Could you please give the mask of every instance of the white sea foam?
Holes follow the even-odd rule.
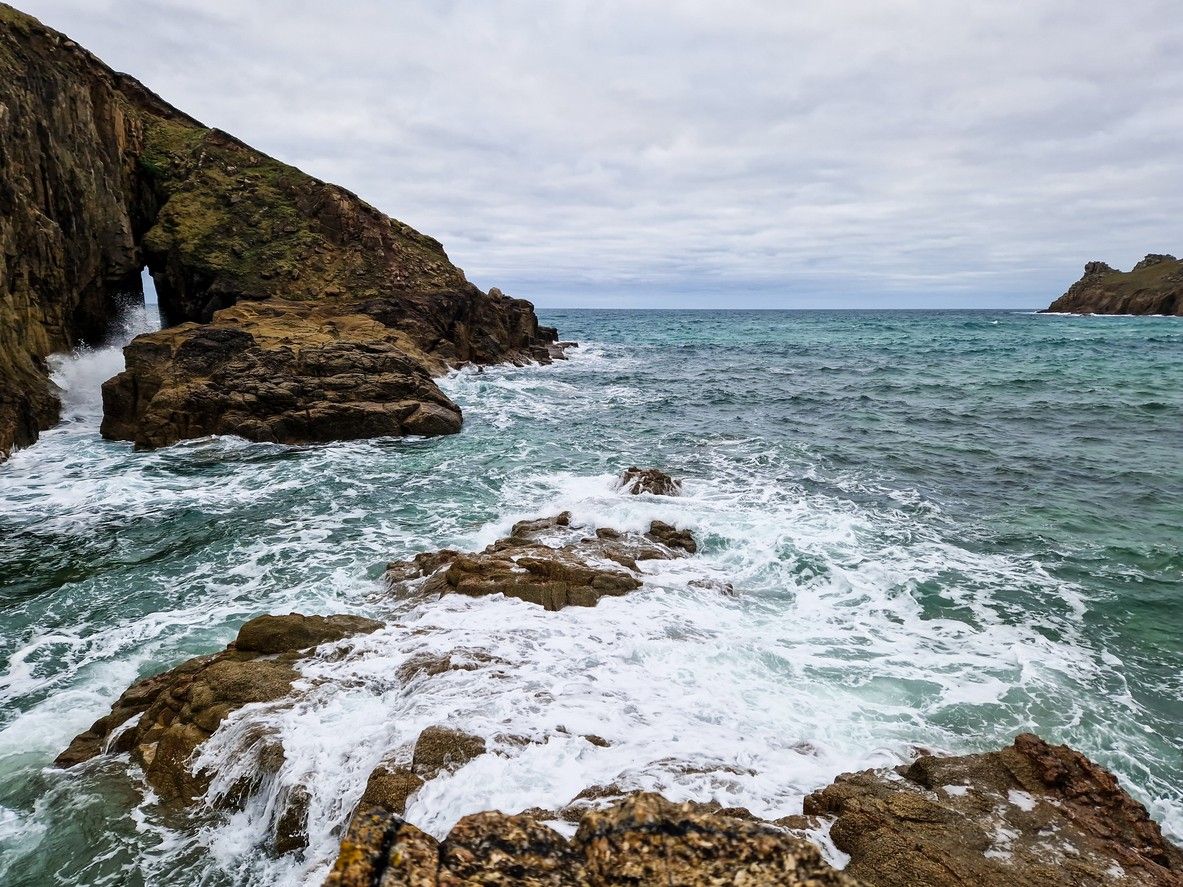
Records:
[[[141,567],[123,595],[146,595],[147,604],[97,613],[92,621],[44,618],[11,648],[0,697],[21,707],[0,732],[0,761],[41,749],[45,760],[95,718],[135,676],[225,643],[245,617],[260,612],[363,612],[388,621],[385,630],[345,643],[306,664],[292,699],[241,709],[205,744],[198,762],[216,769],[215,796],[255,769],[264,734],[284,744],[284,762],[233,815],[212,810],[196,834],[173,830],[148,799],[131,814],[145,847],[130,864],[150,883],[188,868],[215,869],[236,883],[319,884],[334,853],[339,832],[378,761],[406,761],[421,729],[443,723],[485,736],[491,752],[425,786],[408,805],[407,818],[440,837],[464,814],[486,809],[558,808],[595,784],[658,790],[673,799],[716,800],[771,817],[799,812],[802,797],[847,770],[900,764],[919,746],[956,751],[997,747],[1029,724],[1054,724],[1069,739],[1082,723],[1098,674],[1115,689],[1110,705],[1126,706],[1133,726],[1139,709],[1120,678],[1121,663],[1080,643],[1087,598],[1035,562],[973,546],[917,489],[892,489],[856,472],[820,472],[805,450],[774,453],[761,440],[710,428],[701,446],[668,455],[660,464],[685,478],[682,497],[631,496],[617,488],[615,460],[589,470],[559,469],[530,438],[512,436],[521,423],[561,423],[614,408],[644,410],[665,394],[623,382],[589,386],[588,374],[618,378],[625,357],[593,344],[552,367],[460,371],[443,382],[465,411],[467,432],[450,442],[363,442],[308,449],[259,446],[213,438],[146,455],[96,440],[93,412],[51,433],[6,465],[6,499],[20,504],[38,532],[86,541],[100,525],[131,533],[143,522],[198,512],[211,524],[244,509],[257,516],[252,535],[201,541],[194,560],[182,548]],[[503,598],[393,599],[376,580],[385,559],[445,546],[478,548],[505,534],[514,521],[564,511],[579,525],[642,530],[655,518],[694,530],[702,549],[694,559],[644,563],[645,590],[555,613]],[[277,859],[265,851],[287,798],[300,786],[309,792],[309,851]],[[400,681],[399,667],[421,654],[464,656],[471,667]],[[494,504],[434,490],[454,477],[490,487]],[[1183,818],[1171,799],[1149,798],[1154,813],[1178,834]],[[1140,731],[1115,724],[1110,738],[1136,758]],[[101,577],[78,580],[78,596],[111,594]],[[413,519],[390,514],[418,496],[433,504]],[[934,610],[918,589],[939,585],[942,605]],[[476,446],[495,452],[473,470]],[[94,380],[111,366],[72,376]],[[17,812],[33,830],[39,814]],[[68,776],[45,776],[66,791]]]

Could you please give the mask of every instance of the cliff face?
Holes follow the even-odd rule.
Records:
[[[116,73],[71,40],[0,3],[0,382],[0,453],[29,442],[57,419],[58,401],[46,374],[46,355],[100,339],[122,301],[141,301],[140,269],[151,270],[168,329],[139,338],[127,348],[129,370],[105,385],[105,435],[152,446],[210,433],[236,433],[263,440],[321,440],[384,434],[457,431],[460,414],[429,377],[458,362],[548,360],[555,331],[539,327],[530,303],[480,291],[449,260],[438,242],[386,216],[348,191],[312,178],[176,110],[130,77]],[[377,376],[374,386],[353,384]]]
[[[1129,272],[1120,272],[1101,262],[1089,262],[1081,279],[1049,306],[1046,312],[1159,315],[1183,315],[1183,262],[1170,255],[1148,254]]]

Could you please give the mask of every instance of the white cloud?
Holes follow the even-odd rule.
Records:
[[[342,183],[384,210],[437,237],[477,284],[501,287],[542,304],[751,305],[1042,305],[1060,293],[1092,257],[1128,266],[1145,252],[1183,249],[1183,22],[1173,0],[1029,0],[1023,4],[890,0],[836,0],[827,4],[676,2],[377,2],[178,0],[28,0],[22,5],[185,110],[323,178]]]

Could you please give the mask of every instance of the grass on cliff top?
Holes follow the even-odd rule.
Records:
[[[1143,268],[1126,272],[1118,271],[1107,272],[1101,279],[1106,287],[1120,293],[1133,293],[1141,291],[1163,289],[1170,285],[1166,278],[1183,271],[1183,259],[1174,261],[1165,261]]]
[[[183,121],[155,119],[147,121],[146,142],[140,161],[166,199],[159,217],[145,240],[150,252],[176,252],[185,263],[211,273],[234,275],[243,289],[293,298],[314,298],[327,291],[347,291],[356,296],[379,294],[390,284],[383,251],[367,249],[363,243],[340,242],[324,229],[319,214],[328,186],[294,168],[213,131]],[[384,216],[373,222],[398,244],[403,266],[424,282],[438,276],[440,285],[454,285],[462,275],[451,265],[438,242]]]

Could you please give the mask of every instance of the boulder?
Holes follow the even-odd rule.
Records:
[[[538,604],[551,611],[571,605],[594,606],[602,597],[622,595],[643,586],[638,561],[682,557],[697,550],[692,534],[655,520],[646,534],[619,532],[610,528],[599,528],[593,537],[570,525],[570,514],[565,512],[554,517],[516,523],[509,536],[474,554],[445,550],[417,555],[410,560],[390,563],[385,576],[393,590],[407,592],[414,589],[437,594],[459,593],[474,596],[501,594]]]
[[[680,495],[681,489],[681,481],[673,478],[669,475],[656,469],[641,469],[633,465],[624,471],[619,481],[621,488],[634,495],[649,493],[654,495],[675,496]]]
[[[806,815],[835,817],[830,834],[836,846],[851,857],[847,872],[877,887],[962,887],[1123,887],[1178,887],[1183,884],[1183,853],[1166,841],[1144,807],[1124,792],[1113,775],[1067,746],[1052,746],[1032,734],[1023,734],[1003,751],[958,757],[921,756],[915,762],[892,771],[868,771],[840,776],[832,785],[807,797],[803,808]]]
[[[354,818],[342,842],[339,856],[325,883],[327,887],[399,887],[403,885],[537,885],[541,887],[619,887],[654,884],[700,887],[731,884],[753,887],[858,887],[858,882],[826,864],[815,847],[773,825],[674,804],[657,795],[640,793],[626,797],[606,809],[585,814],[571,842],[530,814],[480,813],[462,818],[441,843],[393,815],[373,808]]]
[[[354,616],[307,617],[294,613],[286,616],[262,616],[243,625],[236,640],[220,653],[194,658],[164,673],[136,682],[113,704],[111,712],[74,739],[55,761],[57,767],[71,767],[107,751],[131,753],[144,769],[146,779],[163,801],[189,802],[204,794],[210,774],[191,772],[190,763],[194,753],[230,713],[247,704],[272,701],[286,696],[298,674],[296,665],[320,644],[379,629],[383,623]],[[120,729],[134,718],[139,718],[130,728]],[[282,749],[276,751],[282,761]]]

